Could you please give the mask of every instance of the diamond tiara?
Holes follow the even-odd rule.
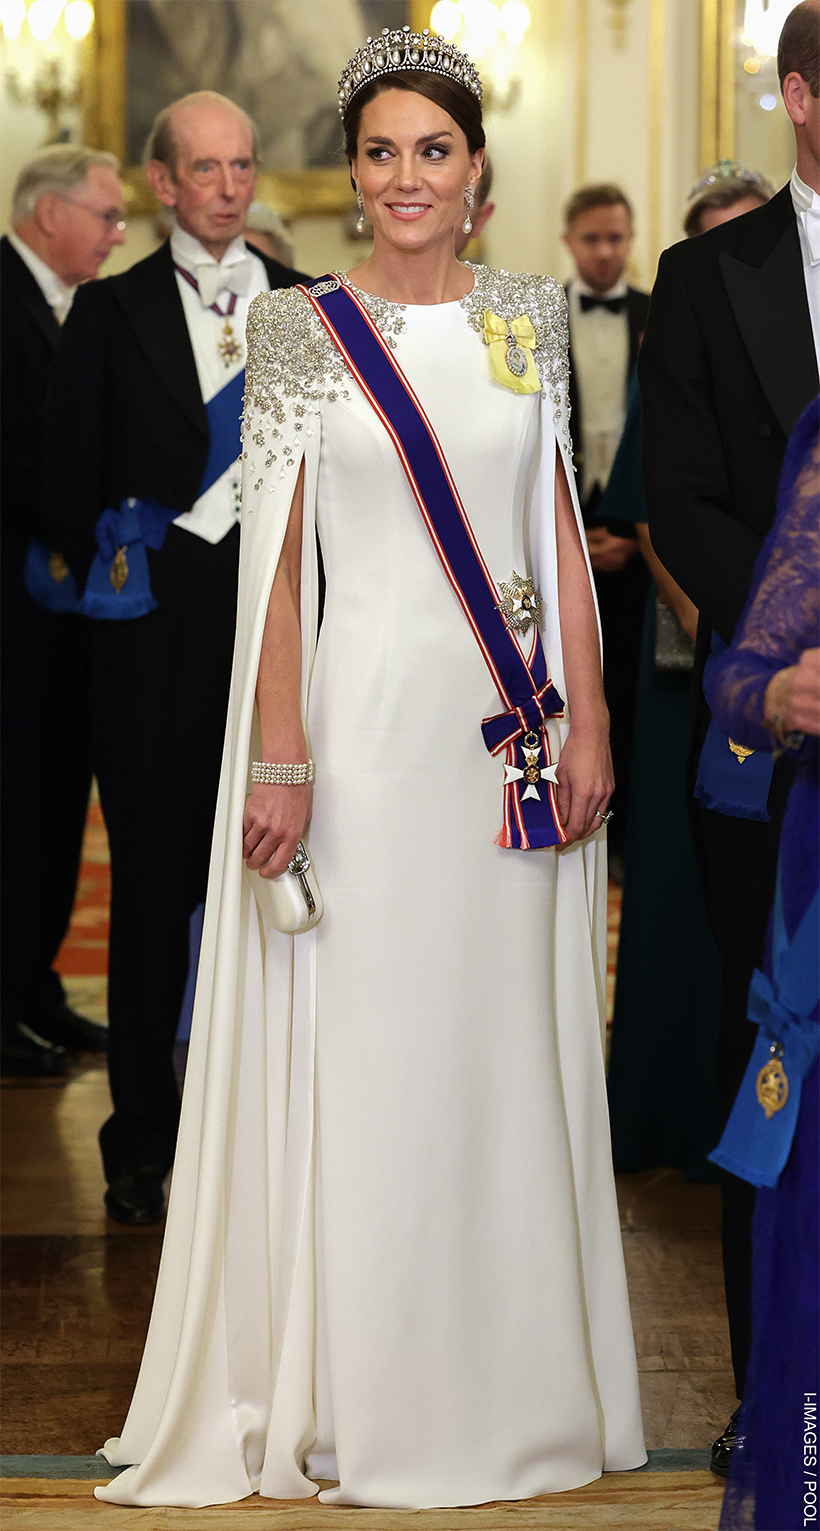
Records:
[[[339,81],[339,112],[343,117],[350,101],[361,88],[375,79],[396,72],[410,70],[431,72],[459,82],[472,92],[480,103],[482,99],[481,81],[475,66],[466,54],[453,44],[431,34],[426,28],[421,32],[411,32],[409,26],[395,30],[383,29],[381,36],[375,39],[368,37],[364,46],[359,47],[346,66]]]

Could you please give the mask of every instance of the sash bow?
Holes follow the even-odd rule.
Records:
[[[157,607],[151,591],[146,547],[162,548],[168,525],[180,513],[153,500],[124,499],[119,509],[107,508],[98,519],[95,530],[98,549],[80,605],[80,611],[86,616],[107,620],[129,620],[146,615]],[[121,549],[125,556],[122,585],[116,588],[112,582],[113,563]]]
[[[761,1032],[772,1041],[781,1043],[793,1069],[804,1077],[820,1048],[820,1028],[784,1003],[784,994],[775,987],[768,976],[760,970],[755,970],[750,987],[748,1002],[748,1019],[758,1026]]]

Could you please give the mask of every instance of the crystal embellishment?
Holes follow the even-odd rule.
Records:
[[[415,70],[433,73],[458,80],[482,102],[482,87],[478,71],[470,58],[452,43],[432,35],[426,27],[420,32],[414,32],[406,25],[400,29],[384,29],[377,40],[369,37],[348,62],[339,81],[339,112],[343,116],[351,99],[365,85],[382,76],[399,71]]]
[[[502,601],[498,603],[497,608],[501,613],[508,628],[525,635],[531,626],[538,623],[541,602],[532,579],[519,576],[514,570],[511,579],[501,584]]]

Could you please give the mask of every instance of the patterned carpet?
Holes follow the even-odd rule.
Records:
[[[72,1002],[81,1012],[102,1023],[106,1022],[107,957],[110,884],[108,845],[102,814],[95,789],[89,806],[76,899],[69,930],[55,965],[63,980]],[[621,904],[621,889],[610,883],[608,893],[607,974],[607,1024],[611,1023]]]

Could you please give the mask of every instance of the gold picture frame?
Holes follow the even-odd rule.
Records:
[[[87,144],[115,153],[123,165],[122,176],[130,215],[151,214],[160,210],[141,167],[126,164],[127,59],[127,0],[95,0],[95,26],[88,47],[84,131]],[[285,220],[346,214],[354,203],[347,166],[289,172],[262,170],[258,184],[258,197],[276,210]],[[429,24],[431,5],[424,0],[411,0],[408,11],[411,26],[418,29]]]

